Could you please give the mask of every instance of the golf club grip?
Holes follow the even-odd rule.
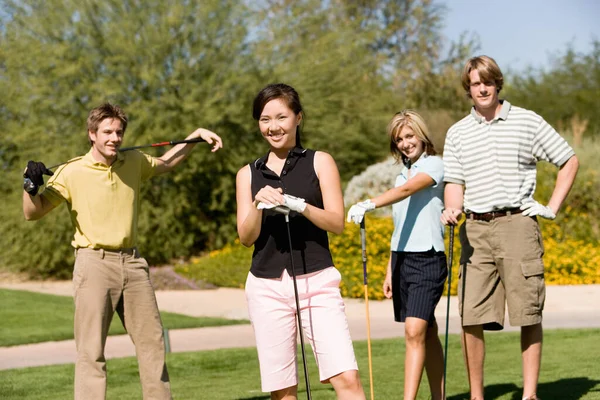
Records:
[[[169,144],[171,145],[182,144],[193,143],[204,142],[205,140],[201,138],[196,138],[192,139],[188,139],[175,141],[166,142],[162,142],[162,143],[166,143],[168,144],[163,144],[161,145],[165,145]]]

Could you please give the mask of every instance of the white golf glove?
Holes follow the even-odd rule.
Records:
[[[522,205],[520,208],[523,212],[522,214],[525,216],[539,216],[543,218],[550,219],[555,219],[556,215],[555,214],[550,207],[541,205],[538,201],[533,201]]]
[[[284,206],[289,208],[290,210],[295,211],[299,213],[301,213],[305,210],[307,205],[304,199],[293,196],[286,194],[283,195],[285,201]]]
[[[353,222],[356,224],[360,224],[362,221],[366,212],[375,209],[376,205],[369,198],[368,200],[360,202],[354,205],[349,209],[347,217],[347,222]]]

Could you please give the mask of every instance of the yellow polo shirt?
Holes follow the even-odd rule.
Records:
[[[153,157],[135,150],[118,154],[117,159],[110,167],[95,160],[90,150],[86,155],[72,160],[60,167],[48,181],[42,195],[55,206],[66,201],[75,231],[72,246],[76,248],[116,249],[136,247],[137,242],[137,225],[140,200],[140,184],[155,174],[156,161]]]

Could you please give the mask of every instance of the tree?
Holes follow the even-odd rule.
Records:
[[[245,20],[248,10],[234,1],[209,1],[172,4],[163,0],[140,2],[131,1],[85,2],[54,0],[1,1],[6,14],[2,33],[0,87],[5,95],[0,101],[0,110],[7,118],[6,131],[10,133],[12,151],[19,156],[10,163],[20,167],[10,172],[11,189],[4,192],[12,207],[1,210],[4,227],[3,244],[10,249],[3,255],[2,264],[37,269],[43,274],[69,270],[68,243],[72,230],[66,215],[54,216],[35,224],[24,222],[19,209],[22,167],[28,159],[42,160],[51,165],[86,152],[88,147],[85,122],[88,110],[106,101],[121,104],[131,118],[125,141],[130,145],[184,137],[196,127],[203,126],[223,134],[226,144],[253,147],[256,141],[243,134],[251,129],[247,121],[248,107],[257,79],[251,72],[252,60],[247,50]],[[140,225],[143,239],[139,245],[154,263],[227,241],[234,234],[234,172],[242,163],[240,155],[234,151],[214,155],[203,149],[197,149],[183,167],[171,174],[156,178],[145,187]],[[49,237],[63,239],[62,245],[53,242],[42,255],[41,244],[49,241]]]
[[[600,42],[596,38],[592,43],[592,48],[589,54],[580,53],[569,47],[552,61],[551,66],[548,70],[537,69],[530,69],[521,74],[509,76],[506,92],[506,96],[514,104],[534,110],[558,128],[568,128],[574,119],[588,121],[586,133],[590,135],[596,135],[600,133],[600,116],[597,111],[600,107]]]
[[[235,237],[235,174],[240,167],[268,151],[251,115],[252,98],[266,84],[279,81],[292,85],[300,92],[305,109],[303,145],[332,153],[344,181],[387,155],[386,123],[396,111],[409,107],[443,107],[448,98],[446,87],[458,87],[459,81],[453,82],[457,58],[440,56],[442,8],[432,1],[271,0],[265,4],[230,0],[171,2],[167,0],[132,1],[62,0],[0,0],[0,113],[5,134],[0,141],[0,163],[8,173],[1,192],[10,206],[0,210],[3,253],[0,264],[36,270],[41,274],[68,274],[71,263],[67,244],[73,231],[63,210],[35,224],[24,222],[20,212],[22,169],[29,158],[53,165],[88,151],[85,120],[90,109],[106,101],[121,105],[131,117],[125,139],[127,146],[183,137],[200,125],[222,134],[226,148],[212,155],[200,146],[180,169],[152,180],[144,188],[140,218],[140,249],[151,262],[162,262],[222,245]]]

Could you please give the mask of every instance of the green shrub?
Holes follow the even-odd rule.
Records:
[[[243,247],[237,239],[233,244],[228,244],[219,250],[211,252],[201,257],[192,257],[189,263],[176,267],[175,271],[191,280],[208,282],[221,287],[226,287],[243,288],[250,268],[252,253],[252,248]]]

